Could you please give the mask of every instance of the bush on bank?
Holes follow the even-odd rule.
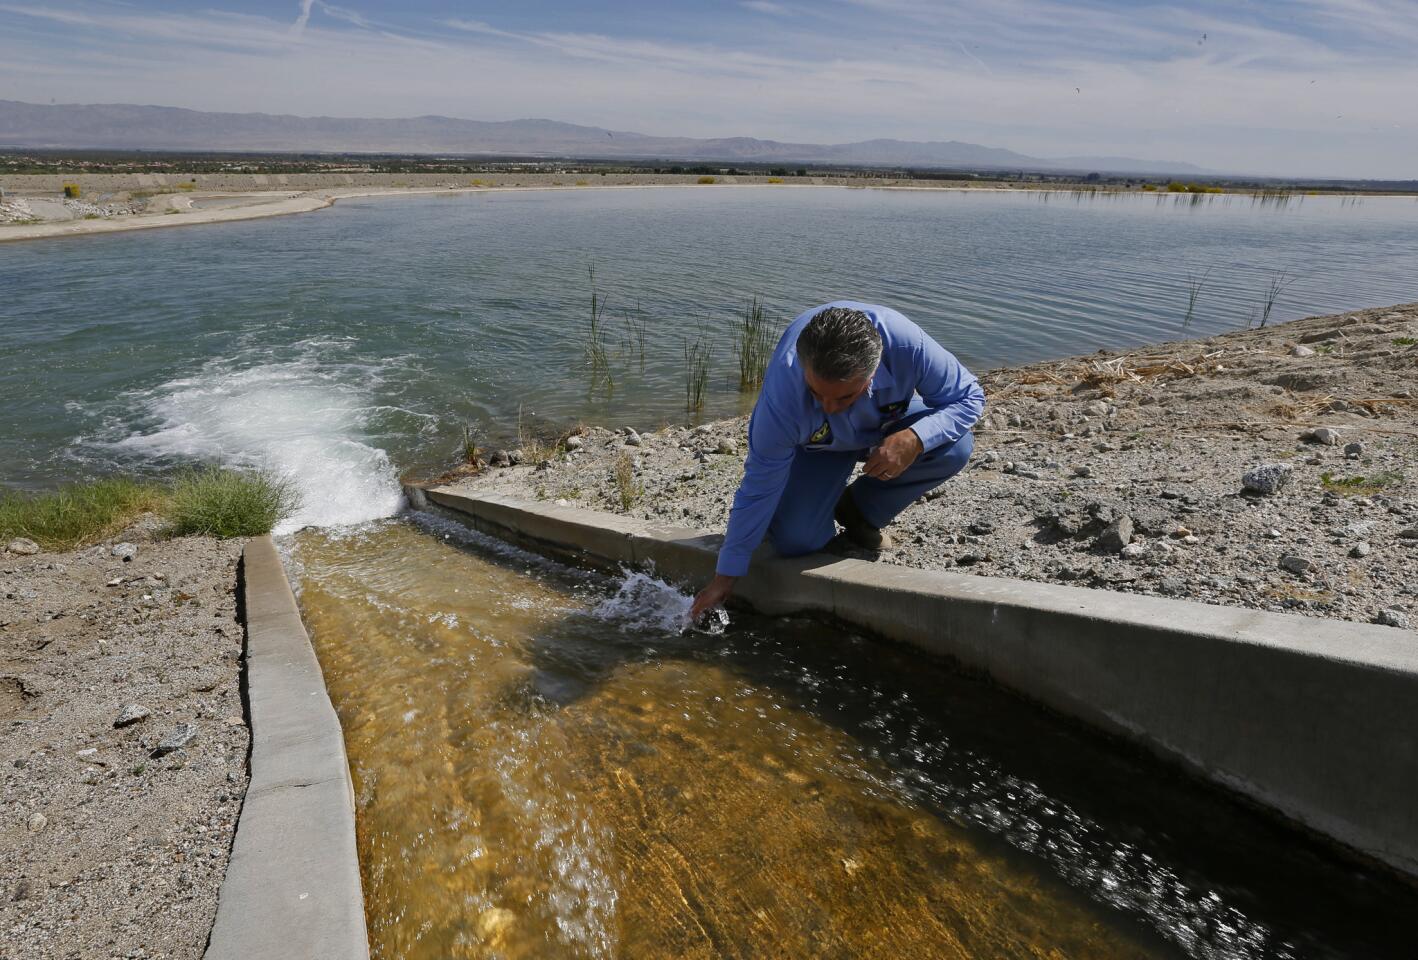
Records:
[[[167,521],[165,533],[171,536],[200,535],[219,537],[253,536],[263,534],[299,507],[299,498],[289,482],[263,473],[244,473],[212,467],[183,474],[170,484],[114,478],[71,485],[56,491],[38,494],[0,493],[0,543],[19,537],[31,539],[45,550],[71,550],[116,534],[145,513],[156,513]]]

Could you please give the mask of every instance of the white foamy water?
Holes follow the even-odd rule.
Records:
[[[307,361],[298,360],[240,369],[212,363],[196,376],[169,381],[143,398],[144,411],[157,423],[157,428],[119,440],[117,446],[149,456],[199,459],[237,468],[257,468],[288,478],[302,495],[299,510],[274,530],[281,535],[309,526],[329,527],[363,522],[395,514],[404,503],[397,475],[385,451],[367,443],[362,434],[372,407],[365,390],[345,377],[338,378]]]
[[[711,611],[698,626],[691,622],[689,615],[694,599],[667,582],[643,572],[623,570],[624,578],[615,595],[600,603],[592,612],[593,616],[633,630],[660,631],[679,634],[691,629],[713,635],[722,634],[730,620],[722,607]]]

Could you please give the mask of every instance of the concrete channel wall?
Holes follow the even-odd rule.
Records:
[[[269,536],[250,540],[242,556],[247,639],[247,682],[252,741],[251,774],[207,952],[207,960],[367,959],[369,955],[355,837],[354,799],[342,731],[275,547]]]
[[[1001,578],[934,572],[822,555],[782,560],[763,547],[735,593],[762,613],[819,612],[956,661],[1050,708],[1142,745],[1323,835],[1409,875],[1418,876],[1418,633],[1391,628]],[[408,489],[411,504],[443,507],[476,529],[564,559],[603,568],[652,566],[662,576],[690,587],[711,576],[720,537],[593,511],[494,495],[472,497],[448,488]]]

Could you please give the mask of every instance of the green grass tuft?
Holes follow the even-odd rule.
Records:
[[[161,509],[166,495],[159,486],[123,478],[110,478],[37,495],[0,494],[0,538],[7,540],[18,537],[30,538],[46,550],[70,550],[110,536],[129,525],[142,513]]]
[[[167,532],[172,536],[201,535],[223,538],[258,536],[267,533],[281,520],[289,516],[299,507],[300,497],[290,481],[263,473],[243,473],[216,467],[210,467],[181,475],[173,486],[166,512],[169,525]]]
[[[1368,495],[1379,492],[1403,481],[1403,474],[1395,471],[1388,471],[1369,476],[1355,476],[1337,477],[1328,472],[1322,473],[1320,478],[1322,487],[1327,490],[1342,494],[1353,495]]]

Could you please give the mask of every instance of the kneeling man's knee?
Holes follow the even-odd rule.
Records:
[[[806,531],[771,531],[770,538],[776,552],[782,557],[794,557],[817,552],[825,546],[827,541],[818,536],[807,535]]]

